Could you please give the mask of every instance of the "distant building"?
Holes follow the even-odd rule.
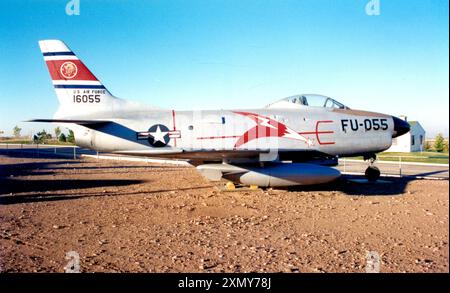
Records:
[[[425,131],[418,121],[408,121],[411,128],[410,132],[398,137],[393,139],[391,147],[386,152],[418,152],[424,150],[425,138]],[[406,121],[407,121],[407,116],[400,116]]]

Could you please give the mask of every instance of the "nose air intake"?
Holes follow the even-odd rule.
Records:
[[[408,122],[402,119],[392,116],[394,123],[394,133],[393,131],[392,137],[395,138],[404,134],[410,131],[410,126]]]

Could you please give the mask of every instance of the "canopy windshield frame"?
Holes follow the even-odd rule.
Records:
[[[336,100],[326,96],[314,94],[300,94],[302,95],[297,95],[288,97],[281,100],[282,101],[286,101],[295,104],[312,107],[338,108],[339,109],[348,109],[348,107],[337,101]]]

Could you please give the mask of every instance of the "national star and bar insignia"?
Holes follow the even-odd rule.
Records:
[[[142,132],[137,132],[137,140],[148,140],[149,144],[154,147],[166,147],[169,142],[171,138],[181,138],[180,131],[175,130],[171,130],[166,126],[162,124],[155,124],[148,129],[148,131]]]

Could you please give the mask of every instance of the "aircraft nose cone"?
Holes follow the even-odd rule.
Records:
[[[402,119],[392,116],[394,123],[394,131],[392,135],[393,138],[400,136],[410,131],[410,126],[408,122]]]

